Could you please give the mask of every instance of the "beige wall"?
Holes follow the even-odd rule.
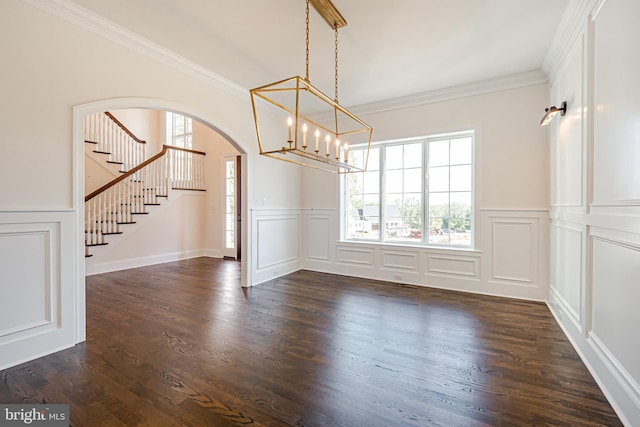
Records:
[[[373,141],[377,141],[434,135],[443,133],[467,130],[476,130],[476,171],[475,175],[476,207],[483,209],[547,209],[549,197],[548,160],[548,145],[546,133],[538,124],[548,98],[547,85],[536,85],[518,89],[507,90],[379,113],[360,116],[374,128]],[[333,182],[335,176],[314,171],[304,172],[304,182],[303,205],[308,208],[331,208],[337,206],[337,187]]]

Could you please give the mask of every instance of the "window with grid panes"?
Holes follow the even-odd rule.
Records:
[[[472,247],[473,240],[473,132],[465,132],[448,135],[374,144],[370,152],[367,171],[345,175],[344,222],[344,239],[357,240],[464,247]],[[366,148],[352,147],[349,161],[358,165],[363,164]]]

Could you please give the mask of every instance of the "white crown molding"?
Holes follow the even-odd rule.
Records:
[[[249,90],[199,64],[192,61],[113,22],[95,13],[68,0],[21,0],[25,3],[68,22],[94,34],[156,61],[174,68],[217,88],[224,90],[236,96],[249,100]]]
[[[22,0],[23,2],[121,46],[185,73],[207,83],[248,101],[250,97],[248,89],[152,41],[68,0]],[[547,83],[547,76],[540,69],[492,79],[401,97],[350,107],[350,111],[358,115],[365,115],[379,113],[465,97]],[[589,0],[590,3],[604,0]],[[322,120],[321,116],[315,119]]]
[[[542,68],[552,81],[561,67],[563,62],[576,39],[586,28],[587,18],[600,8],[605,0],[570,0],[558,26],[558,27],[543,61]]]
[[[519,88],[542,84],[546,84],[548,80],[545,74],[540,69],[531,71],[513,74],[497,78],[461,85],[405,96],[372,103],[348,107],[349,111],[358,116],[363,116],[407,108],[466,97]],[[315,120],[331,119],[330,114],[326,117],[322,116],[314,116]]]

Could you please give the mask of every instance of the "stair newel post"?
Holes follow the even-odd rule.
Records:
[[[89,200],[89,201],[85,203],[85,216],[84,220],[85,224],[85,245],[87,245],[91,243],[91,234],[92,230],[91,225],[91,200]]]
[[[142,186],[144,175],[144,170],[139,170],[138,175],[138,180],[136,183],[136,212],[142,212],[144,211],[143,202],[144,202],[143,195]]]
[[[117,161],[123,163],[124,165],[123,156],[123,136],[124,132],[120,129],[118,128],[116,143]]]
[[[87,220],[88,222],[87,229],[88,227],[88,236],[89,244],[95,244],[95,229],[96,225],[95,220],[96,222],[95,213],[95,203],[94,199],[89,201]]]
[[[132,208],[133,196],[132,198],[133,190],[132,192],[133,181],[129,181],[125,189],[125,193],[124,204],[127,214],[127,222],[132,222]]]
[[[134,167],[139,164],[143,162],[143,159],[140,158],[139,152],[139,148],[137,143],[135,144],[131,143],[132,155],[132,159],[133,157],[132,163],[132,167]]]
[[[96,212],[95,210],[96,223],[95,227],[96,233],[96,244],[102,243],[101,242],[100,238],[102,227],[101,229],[102,225],[101,219],[102,215],[102,206],[101,199],[102,195],[99,195],[95,197],[96,201],[96,206],[95,204]]]
[[[120,182],[115,186],[116,188],[116,207],[115,205],[116,213],[116,220],[118,224],[123,222],[122,209],[122,182]],[[119,224],[118,226],[118,231],[119,229]]]
[[[173,171],[172,172],[171,183],[172,187],[179,187],[180,180],[179,169],[179,152],[177,151],[173,151],[171,160],[172,160]]]
[[[100,195],[100,224],[99,231],[100,229],[99,238],[99,243],[104,243],[104,234],[107,232],[106,227],[106,192]]]
[[[96,200],[95,198],[91,200],[92,210],[90,218],[91,223],[90,226],[91,233],[90,236],[90,240],[92,244],[96,244],[97,242],[97,223],[96,204]]]
[[[180,151],[177,153],[179,158],[180,176],[180,188],[187,188],[185,168],[186,164],[186,157],[185,152]]]
[[[202,188],[201,187],[201,157],[203,156],[198,155],[194,155],[194,187],[198,189]]]
[[[154,190],[156,186],[157,162],[152,163],[148,166],[151,168],[149,176],[149,182],[147,186],[148,191],[149,193],[149,197],[150,203],[154,204],[156,203],[155,196],[155,192]]]
[[[167,187],[168,185],[167,181],[168,177],[168,159],[169,153],[167,152],[162,158],[162,165],[161,169],[162,177],[161,176],[162,182],[161,184],[162,188],[162,194],[164,195],[168,195]]]
[[[108,216],[109,220],[108,227],[108,231],[109,233],[113,233],[115,232],[114,223],[114,212],[113,212],[115,205],[115,192],[113,188],[109,189],[109,197]]]
[[[193,166],[194,168],[193,157],[193,153],[185,153],[185,178],[188,184],[186,188],[193,189],[194,187],[194,173]]]
[[[128,171],[133,167],[132,165],[130,153],[130,145],[126,145],[124,148],[124,158],[123,162],[125,166],[123,170]]]
[[[117,150],[116,146],[117,136],[116,124],[111,121],[110,120],[109,133],[109,138],[108,142],[109,146],[109,152],[111,153],[110,157],[111,161],[117,161]]]
[[[148,192],[147,188],[149,179],[149,169],[150,165],[148,165],[142,169],[143,173],[143,176],[141,184],[143,207],[149,202],[147,194]]]
[[[197,161],[199,172],[199,186],[200,190],[205,188],[204,173],[205,163],[204,165],[205,156],[203,155],[199,155],[198,158],[198,163]]]
[[[98,151],[105,151],[104,142],[104,117],[101,115],[97,117],[97,136],[96,141],[98,144]]]
[[[99,151],[108,152],[108,147],[107,143],[108,139],[108,123],[107,118],[105,115],[101,115],[101,125],[102,129],[101,136],[101,143],[102,149]]]

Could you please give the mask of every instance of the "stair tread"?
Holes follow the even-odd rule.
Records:
[[[100,234],[105,235],[114,235],[123,234],[123,232],[103,232]]]
[[[97,146],[98,142],[88,140],[84,140],[85,143],[96,144]]]
[[[93,256],[93,254],[85,254],[85,258],[88,258]]]
[[[180,190],[197,191],[206,191],[206,189],[198,189],[188,188],[176,187],[172,187],[173,190]]]
[[[162,204],[158,203],[144,203],[145,206],[159,206]]]
[[[111,160],[107,161],[107,163],[112,164],[117,164],[122,165],[123,163],[124,162],[113,161],[109,161]]]
[[[92,151],[95,153],[102,154],[110,155],[112,153],[103,151],[97,150]]]
[[[100,246],[104,246],[109,244],[107,243],[103,243],[87,244],[85,242],[85,246],[89,247]]]
[[[131,222],[117,222],[118,225],[121,225],[134,224],[137,222],[133,221]]]

